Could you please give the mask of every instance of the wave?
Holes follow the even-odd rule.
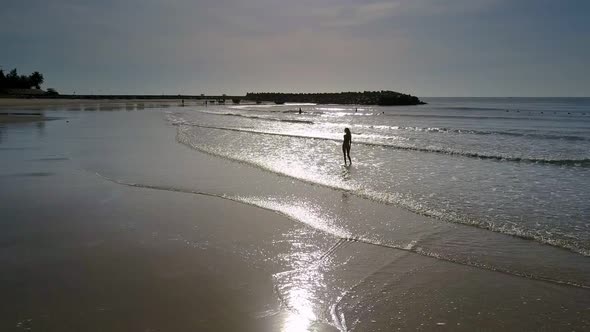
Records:
[[[281,122],[299,123],[310,124],[314,124],[314,122],[305,120],[286,119],[285,119],[276,119]]]
[[[482,111],[496,111],[507,112],[522,113],[520,112],[528,113],[532,113],[543,114],[552,112],[559,113],[563,113],[564,111],[545,110],[541,110],[532,108],[498,107],[492,107],[470,106],[430,106],[434,109],[446,110],[471,111],[475,112]]]
[[[326,111],[350,111],[354,110],[352,108],[334,107],[316,107],[317,110]]]
[[[423,147],[419,147],[411,145],[381,143],[361,141],[355,140],[355,144],[370,146],[375,146],[394,149],[412,151],[431,153],[436,153],[462,157],[505,162],[514,162],[542,164],[560,166],[585,167],[590,167],[590,158],[578,159],[550,159],[510,156],[487,154],[477,152],[461,151],[443,148]],[[211,129],[232,131],[249,133],[263,135],[269,135],[300,138],[326,140],[340,142],[340,138],[336,138],[315,136],[310,136],[272,132],[267,132],[250,129],[242,128],[221,127],[202,125],[191,123],[182,123],[182,125]]]
[[[563,105],[553,105],[552,109],[524,108],[517,108],[513,106],[507,107],[492,107],[470,106],[432,106],[431,104],[430,108],[444,110],[452,110],[465,111],[465,110],[474,112],[483,111],[497,111],[515,113],[545,114],[562,115],[573,115],[571,113],[582,113],[576,115],[585,115],[583,109],[581,110],[575,108],[573,109],[568,109],[567,105],[564,109]]]
[[[529,111],[513,110],[495,114],[485,114],[487,115],[477,114],[470,115],[464,114],[460,115],[429,113],[416,113],[395,113],[388,111],[369,109],[364,112],[358,112],[348,109],[339,109],[315,108],[319,111],[305,111],[306,114],[329,116],[357,116],[361,115],[370,116],[379,116],[398,117],[421,118],[450,119],[498,120],[513,120],[556,121],[557,118],[560,121],[579,121],[580,117],[584,117],[584,113],[577,112],[573,113],[555,112],[555,114],[545,111],[541,113],[538,111]],[[259,110],[251,110],[260,112],[271,113],[279,112],[284,113],[298,113],[298,110],[275,110],[261,109]],[[221,114],[212,112],[212,114]]]
[[[307,120],[289,119],[283,119],[251,115],[247,115],[235,113],[220,113],[214,112],[200,111],[203,113],[222,116],[232,116],[258,120],[269,121],[282,122],[295,123],[314,124],[314,122],[312,121]]]
[[[411,197],[398,193],[388,193],[380,192],[358,186],[331,182],[325,179],[312,178],[288,173],[283,170],[278,170],[265,164],[214,150],[207,147],[196,144],[187,137],[185,133],[179,128],[176,139],[180,143],[194,149],[217,157],[221,157],[230,160],[244,163],[278,175],[290,177],[313,185],[317,185],[353,194],[359,197],[386,204],[395,205],[417,214],[448,222],[456,223],[471,226],[528,240],[532,240],[541,243],[569,250],[584,256],[590,256],[590,249],[581,246],[574,242],[557,239],[549,238],[544,234],[540,234],[513,226],[499,225],[483,220],[476,220],[460,215],[436,210],[415,201]]]
[[[525,137],[544,139],[546,139],[576,141],[590,141],[590,137],[578,136],[574,135],[544,134],[535,133],[517,132],[488,130],[480,130],[456,128],[434,127],[407,127],[397,126],[375,125],[355,125],[355,127],[361,127],[375,129],[383,129],[407,131],[442,133],[472,134],[475,135],[495,135],[502,136]]]
[[[430,107],[437,109],[456,110],[460,110],[481,111],[509,111],[511,110],[516,111],[516,109],[505,108],[491,107],[463,106],[432,106]]]
[[[312,111],[302,111],[302,114],[309,115],[319,115],[324,114],[324,112]],[[287,111],[282,111],[282,113],[291,114],[299,114],[299,111],[297,110],[285,110]]]
[[[414,127],[410,126],[406,127],[400,126],[372,125],[354,125],[354,127],[359,127],[375,129],[384,129],[436,133],[445,133],[462,134],[504,136],[531,138],[545,139],[550,140],[581,141],[590,141],[590,137],[571,135],[547,134],[505,131],[489,130],[482,130],[440,127]],[[202,111],[203,113],[226,116],[233,116],[270,121],[293,123],[315,124],[314,122],[309,120],[287,119],[272,118],[268,117],[233,113],[221,113]],[[288,111],[283,111],[283,113],[299,113],[295,110],[290,110]],[[306,112],[306,114],[323,114],[323,112]],[[335,125],[341,126],[339,123]],[[322,123],[326,124],[330,123]]]
[[[258,110],[273,108],[275,108],[281,105],[273,104],[247,104],[245,105],[236,105],[228,106],[228,108],[233,109],[249,110],[249,108],[254,108]],[[276,112],[276,110],[274,111],[271,110],[271,112]]]
[[[404,117],[427,118],[454,119],[463,119],[486,120],[519,120],[552,121],[556,121],[556,116],[549,116],[545,117],[541,115],[535,117],[525,116],[528,115],[534,115],[532,114],[518,113],[518,115],[512,116],[481,116],[475,115],[471,116],[467,115],[454,115],[432,114],[424,114],[396,113],[398,114],[390,113],[383,113],[381,114],[377,113],[376,115],[395,117]],[[559,116],[559,121],[581,121],[576,117],[577,116],[573,114],[568,116]],[[578,116],[582,116],[581,114]]]
[[[110,178],[99,173],[93,172],[99,177],[107,181],[117,184],[130,187],[182,193],[205,196],[223,199],[264,209],[276,213],[296,222],[302,223],[315,229],[331,235],[339,239],[337,243],[326,251],[319,260],[331,255],[344,244],[351,242],[355,242],[392,249],[405,251],[453,263],[529,279],[543,281],[563,285],[567,285],[579,288],[590,289],[590,285],[569,280],[564,280],[512,270],[504,267],[494,266],[474,261],[468,257],[464,259],[439,253],[420,247],[418,242],[414,240],[406,244],[395,244],[359,236],[355,236],[346,230],[338,227],[330,220],[323,220],[323,218],[297,206],[257,197],[251,197],[235,195],[218,194],[169,186],[142,184]]]

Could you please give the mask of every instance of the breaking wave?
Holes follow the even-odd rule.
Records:
[[[202,111],[200,112],[214,115],[227,116],[232,116],[245,118],[250,119],[267,121],[284,122],[297,123],[312,124],[315,122],[306,120],[290,119],[283,119],[268,117],[252,115],[248,115],[236,113],[224,113],[210,112]]]
[[[425,147],[421,147],[404,144],[390,144],[355,140],[355,144],[370,146],[376,146],[380,147],[429,153],[437,153],[469,158],[484,159],[505,162],[516,162],[542,164],[561,166],[584,167],[590,167],[590,158],[576,159],[554,159],[534,158],[515,156],[498,155],[456,150],[443,148]],[[203,125],[185,122],[177,122],[176,125],[185,125],[202,128],[242,132],[261,135],[269,135],[301,138],[327,140],[341,142],[340,138],[300,135],[275,132],[269,132],[243,128],[223,127]]]

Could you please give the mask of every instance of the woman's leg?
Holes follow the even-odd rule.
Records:
[[[350,164],[352,164],[351,158],[350,155],[350,147],[351,149],[350,145],[349,145],[346,150],[347,150],[348,159]]]
[[[346,165],[346,148],[343,144],[342,149],[342,154],[344,154],[344,165]]]

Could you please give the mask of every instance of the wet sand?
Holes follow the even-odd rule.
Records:
[[[57,120],[39,124],[13,123],[0,125],[0,292],[3,296],[0,313],[0,331],[176,331],[199,330],[224,331],[447,330],[569,331],[590,329],[590,290],[512,275],[429,257],[414,252],[353,241],[275,212],[223,198],[225,192],[266,194],[283,190],[306,191],[310,197],[330,195],[324,189],[295,184],[291,179],[277,180],[249,167],[190,150],[175,141],[175,128],[164,121],[161,111],[60,113]],[[415,223],[439,223],[390,207],[382,213]],[[364,203],[359,199],[337,194],[331,204],[342,204],[341,209]],[[400,239],[416,229],[399,229]]]
[[[281,323],[275,319],[258,318],[268,310],[278,308],[279,304],[274,294],[270,275],[281,270],[278,264],[261,264],[263,259],[257,250],[269,250],[272,255],[289,254],[286,249],[269,245],[270,238],[263,235],[266,228],[286,232],[292,225],[270,212],[212,198],[120,187],[80,174],[69,174],[64,185],[56,182],[61,176],[57,174],[37,178],[20,176],[13,184],[27,191],[35,191],[37,195],[11,193],[8,198],[3,191],[2,200],[16,206],[3,214],[4,226],[10,230],[2,234],[3,245],[1,275],[4,300],[0,323],[0,329],[6,331],[29,327],[34,331],[173,331],[196,330],[275,330],[274,325]],[[242,238],[244,234],[257,237],[249,241]],[[245,246],[250,251],[242,251],[238,244]],[[19,222],[6,224],[10,220]]]

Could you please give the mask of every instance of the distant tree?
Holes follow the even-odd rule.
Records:
[[[14,69],[12,69],[6,76],[7,83],[10,85],[16,83],[18,80],[18,74],[16,68]]]
[[[29,89],[32,85],[30,82],[30,77],[26,75],[20,75],[18,79],[18,88],[23,89]]]
[[[27,86],[29,79],[29,77],[25,75],[18,75],[17,69],[15,68],[10,71],[6,77],[7,84],[7,88],[15,89],[19,89],[28,88]]]
[[[2,69],[0,69],[0,89],[1,89],[5,88],[6,82],[6,78],[4,73]]]
[[[9,89],[30,89],[31,87],[35,87],[39,89],[44,80],[44,78],[42,74],[36,71],[29,76],[25,75],[19,75],[16,68],[14,68],[6,76],[2,70],[0,70],[0,88]]]

